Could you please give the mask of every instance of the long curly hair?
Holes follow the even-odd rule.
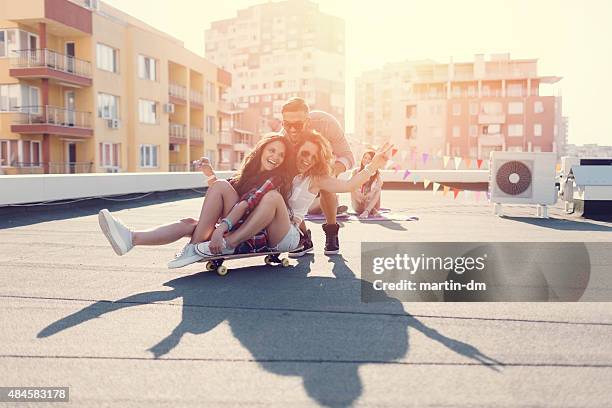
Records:
[[[240,168],[230,182],[240,196],[260,186],[268,179],[275,176],[281,179],[280,192],[284,199],[288,201],[291,191],[293,178],[296,173],[294,155],[294,148],[288,139],[284,136],[278,133],[268,133],[259,140],[253,149],[244,159]],[[285,147],[285,154],[283,163],[274,169],[269,171],[260,171],[261,165],[261,157],[267,145],[277,141],[283,143]]]
[[[318,132],[314,130],[306,130],[301,134],[299,143],[296,145],[294,154],[297,154],[301,146],[308,142],[315,144],[318,148],[318,152],[316,156],[314,165],[303,176],[315,176],[313,177],[329,176],[333,174],[332,159],[332,149],[329,141]]]

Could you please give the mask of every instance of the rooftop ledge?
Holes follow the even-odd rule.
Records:
[[[0,206],[85,198],[110,196],[128,194],[204,188],[205,184],[203,175],[196,172],[158,172],[156,173],[107,173],[59,174],[17,175],[6,175],[0,176],[0,189],[3,193],[0,198]],[[488,182],[489,174],[488,170],[416,170],[408,172],[403,170],[383,170],[383,180],[391,187],[401,184],[408,187],[417,183],[427,182],[452,183],[481,185]],[[219,171],[216,176],[225,179],[231,177],[234,171]],[[349,177],[347,172],[341,177]]]

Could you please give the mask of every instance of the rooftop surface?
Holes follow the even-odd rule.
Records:
[[[5,215],[0,234],[0,364],[3,386],[70,386],[70,401],[77,406],[134,406],[287,405],[464,406],[606,406],[612,398],[612,308],[610,303],[361,303],[360,298],[360,241],[612,241],[612,224],[564,215],[560,208],[551,208],[549,220],[535,218],[533,207],[507,207],[506,218],[495,217],[489,204],[433,195],[429,192],[383,191],[382,203],[399,214],[397,220],[377,223],[345,222],[340,234],[342,256],[323,256],[323,233],[319,225],[311,224],[316,251],[284,268],[263,266],[259,258],[229,262],[230,274],[221,278],[198,264],[172,271],[165,266],[185,241],[162,247],[138,247],[124,257],[117,257],[98,228],[96,212],[111,203],[102,201],[87,210],[65,209],[45,215],[19,214]],[[140,230],[200,213],[201,197],[109,208],[126,223]],[[419,221],[400,221],[410,214],[419,217]],[[612,259],[601,259],[603,264],[612,265]]]

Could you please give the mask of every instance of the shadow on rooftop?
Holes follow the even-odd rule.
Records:
[[[582,231],[605,232],[612,232],[612,226],[595,223],[585,220],[587,219],[582,218],[578,221],[569,219],[551,218],[546,219],[542,218],[509,216],[504,216],[503,218],[541,227],[563,231]]]
[[[213,273],[198,273],[169,281],[163,284],[171,289],[139,293],[114,301],[99,301],[75,313],[52,323],[40,331],[37,338],[46,338],[117,310],[147,304],[179,300],[182,318],[178,325],[149,349],[155,359],[162,358],[176,348],[186,334],[204,335],[226,320],[235,337],[249,352],[254,362],[267,371],[279,375],[300,377],[305,391],[318,404],[326,406],[351,406],[364,391],[358,368],[367,364],[387,364],[405,361],[410,348],[410,334],[418,332],[462,357],[458,364],[477,364],[498,372],[504,364],[485,355],[472,345],[449,337],[428,326],[405,311],[401,302],[377,293],[385,303],[365,304],[361,302],[361,282],[342,257],[329,258],[335,278],[311,276],[312,255],[299,258],[297,265],[285,268],[262,266],[233,269],[228,276],[222,278]]]
[[[203,196],[203,192],[190,189],[188,190],[180,190],[159,192],[130,194],[121,196],[87,199],[59,201],[45,204],[35,205],[11,206],[0,207],[0,229],[20,227],[45,222],[83,217],[97,214],[101,209],[106,208],[112,212],[130,208],[134,208],[195,198]]]

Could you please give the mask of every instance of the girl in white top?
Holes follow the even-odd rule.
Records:
[[[289,211],[281,195],[275,191],[268,192],[261,200],[258,206],[237,230],[229,232],[223,239],[219,239],[212,243],[208,242],[201,243],[196,246],[196,251],[204,257],[219,254],[231,254],[238,245],[257,234],[260,230],[267,229],[268,243],[271,249],[283,252],[291,251],[299,247],[299,225],[303,220],[308,208],[320,190],[336,193],[352,192],[372,177],[373,174],[387,162],[392,145],[387,143],[377,150],[371,162],[348,180],[342,180],[332,177],[332,168],[331,163],[332,155],[331,148],[328,141],[315,131],[304,132],[301,142],[296,147],[296,161],[297,175],[293,181],[293,189],[288,201],[290,209]],[[221,226],[223,233],[227,232],[227,226]]]
[[[354,211],[358,214],[360,218],[367,218],[370,216],[376,216],[380,207],[380,199],[383,182],[379,171],[377,170],[373,176],[365,183],[358,188],[351,192],[351,200]],[[353,174],[357,173],[370,163],[375,154],[375,150],[371,149],[367,149],[363,154],[359,167],[353,170]]]

